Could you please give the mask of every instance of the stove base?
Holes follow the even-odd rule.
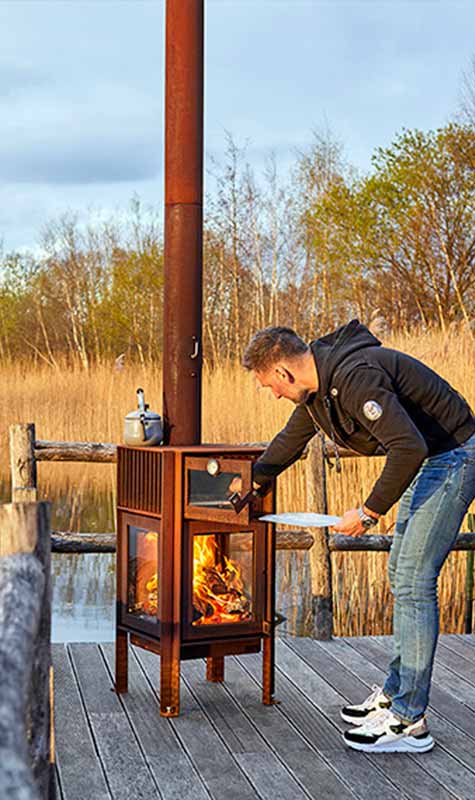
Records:
[[[238,655],[260,652],[263,641],[263,665],[262,702],[266,705],[272,705],[279,701],[274,700],[275,686],[275,650],[274,631],[261,637],[244,637],[219,641],[187,642],[173,648],[173,642],[165,642],[119,628],[117,632],[116,645],[116,672],[115,691],[119,694],[128,693],[128,640],[130,634],[130,643],[154,653],[160,656],[160,716],[173,717],[180,715],[180,705],[179,687],[180,679],[180,660],[203,658],[207,659],[206,678],[213,682],[223,682],[225,667],[224,659],[226,655]]]

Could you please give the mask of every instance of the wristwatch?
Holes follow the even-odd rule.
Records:
[[[372,527],[378,523],[378,519],[365,513],[362,507],[357,509],[358,515],[364,528],[368,529]]]

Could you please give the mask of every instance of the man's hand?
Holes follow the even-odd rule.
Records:
[[[228,491],[230,494],[235,493],[242,493],[242,479],[239,475],[234,477],[229,486]],[[256,490],[260,488],[260,484],[253,482],[251,487]]]
[[[241,476],[235,476],[232,480],[228,488],[228,492],[231,494],[234,493],[241,493],[242,489],[242,480]]]
[[[360,519],[357,509],[353,509],[344,513],[341,522],[331,528],[335,532],[354,537],[358,537],[367,532]]]

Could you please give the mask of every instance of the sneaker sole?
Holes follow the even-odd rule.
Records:
[[[349,741],[343,736],[345,744],[353,749],[365,752],[384,753],[396,752],[407,753],[425,753],[433,749],[435,743],[432,736],[427,737],[424,741],[416,739],[412,737],[406,737],[390,742],[373,745]]]

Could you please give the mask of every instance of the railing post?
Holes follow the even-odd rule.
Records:
[[[10,456],[12,495],[12,502],[35,502],[37,498],[37,472],[34,448],[35,444],[35,426],[32,422],[10,425]]]
[[[316,541],[310,552],[312,592],[313,638],[325,640],[331,639],[333,630],[332,585],[332,578],[331,559],[328,540],[328,529],[314,529],[311,530]],[[326,469],[324,455],[324,444],[322,436],[318,435],[311,440],[307,460],[307,492],[309,509],[321,513],[327,513],[327,502]]]
[[[2,591],[9,608],[4,608],[2,636],[0,643],[0,661],[4,666],[2,672],[2,701],[14,724],[18,725],[18,731],[11,731],[17,742],[21,737],[21,727],[26,724],[23,737],[27,740],[31,771],[39,797],[43,800],[52,800],[55,796],[54,759],[51,750],[51,626],[50,507],[48,502],[35,503],[16,503],[0,506],[0,561],[4,575]],[[14,780],[19,781],[12,796],[32,797],[37,795],[23,793],[23,781],[29,782],[28,776],[17,757],[14,753],[5,752],[0,764],[0,796],[10,796],[6,790]],[[21,574],[25,586],[17,585],[16,577]],[[8,768],[8,760],[16,765],[12,773]],[[34,585],[40,593],[35,596]],[[12,659],[12,651],[18,656]]]

